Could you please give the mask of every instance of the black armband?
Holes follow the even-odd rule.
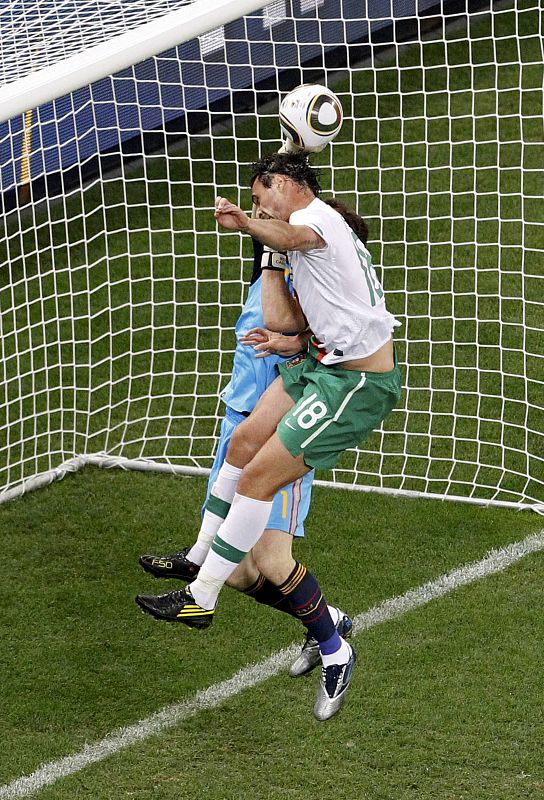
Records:
[[[260,242],[254,238],[252,238],[254,256],[253,261],[253,267],[251,280],[250,285],[252,285],[260,278],[262,273],[261,268],[261,264],[264,247],[261,242]]]
[[[268,270],[284,272],[287,264],[287,255],[283,252],[273,251],[266,247],[265,246],[261,261],[261,270]]]

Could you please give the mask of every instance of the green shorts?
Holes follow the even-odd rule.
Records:
[[[347,370],[337,365],[326,366],[317,361],[310,353],[277,365],[285,389],[296,404],[280,421],[277,431],[281,441],[295,458],[302,454],[307,467],[332,468],[345,450],[356,446],[368,437],[372,430],[378,427],[397,403],[401,394],[401,372],[396,360],[394,370],[382,373]]]

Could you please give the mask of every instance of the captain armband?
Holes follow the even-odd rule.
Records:
[[[272,250],[266,247],[265,246],[261,261],[261,270],[268,270],[284,272],[287,265],[287,257],[286,253]]]

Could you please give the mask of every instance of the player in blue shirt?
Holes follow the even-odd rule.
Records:
[[[276,365],[306,349],[309,333],[282,337],[281,348],[284,355],[269,354],[265,357],[248,345],[246,335],[250,330],[265,328],[261,298],[262,269],[275,269],[285,265],[285,254],[267,252],[258,241],[253,240],[254,254],[253,273],[247,298],[235,327],[236,345],[231,378],[221,395],[226,408],[214,461],[209,478],[201,530],[195,543],[177,553],[165,556],[149,554],[141,556],[140,565],[156,577],[178,578],[187,581],[193,580],[205,558],[215,534],[217,518],[226,516],[226,506],[221,508],[221,487],[216,485],[220,467],[224,481],[225,458],[231,437],[235,429],[251,412],[268,386],[277,376]],[[314,470],[283,488],[275,496],[266,531],[252,551],[247,554],[229,580],[228,585],[251,596],[258,602],[270,606],[295,617],[291,607],[274,582],[274,558],[283,559],[286,553],[291,554],[293,537],[304,536],[304,523],[309,509]],[[315,639],[307,635],[300,654],[290,668],[289,673],[293,677],[307,674],[321,662],[319,648]],[[328,606],[339,634],[345,638],[351,633],[352,621],[339,609]],[[291,290],[291,277],[286,268],[286,280]]]

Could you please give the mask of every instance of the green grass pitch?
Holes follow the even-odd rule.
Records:
[[[499,573],[356,636],[359,662],[345,710],[327,724],[317,723],[311,715],[317,675],[296,681],[282,673],[179,725],[57,782],[38,793],[43,800],[132,798],[162,800],[243,800],[275,798],[401,800],[510,800],[541,797],[544,765],[540,734],[543,691],[539,677],[544,634],[540,603],[544,558],[540,552]],[[140,613],[133,599],[136,592],[166,590],[177,582],[160,582],[143,573],[136,562],[140,553],[155,547],[167,551],[189,541],[197,525],[204,480],[89,469],[46,489],[0,508],[0,529],[5,565],[0,623],[2,692],[0,786],[94,743],[118,727],[129,725],[218,682],[301,638],[295,621],[225,589],[215,624],[205,633],[158,622]],[[365,610],[542,528],[542,519],[533,514],[317,489],[303,542],[297,543],[297,555],[316,572],[329,599],[354,614]]]

